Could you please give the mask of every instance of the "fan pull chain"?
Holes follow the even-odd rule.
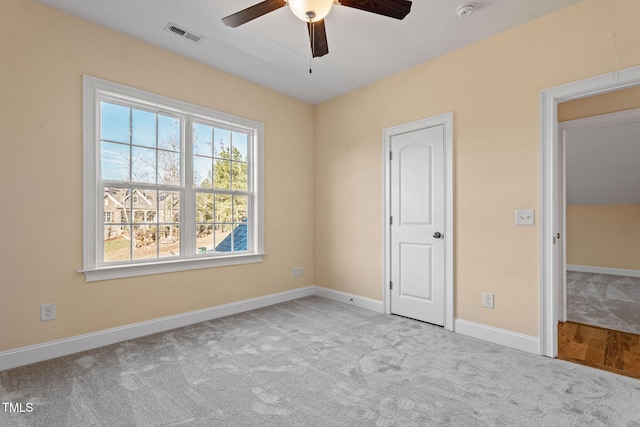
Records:
[[[312,66],[313,52],[315,40],[314,41],[315,33],[315,23],[310,20],[310,24],[311,36],[310,38],[311,42],[311,47],[309,65],[309,74],[312,74]]]

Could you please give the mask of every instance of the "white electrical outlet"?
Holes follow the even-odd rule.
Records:
[[[54,302],[49,304],[42,304],[40,308],[41,320],[41,321],[45,321],[54,320],[56,317],[56,311]]]
[[[303,267],[293,267],[293,277],[299,277],[303,275]]]
[[[303,267],[299,266],[301,267],[298,267],[298,274],[299,272],[298,276],[303,276]]]
[[[493,309],[494,307],[494,294],[492,293],[483,293],[483,307]]]

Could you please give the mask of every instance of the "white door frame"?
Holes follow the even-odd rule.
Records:
[[[560,168],[558,151],[560,142],[558,129],[557,108],[558,103],[587,97],[640,85],[640,66],[622,70],[617,74],[610,73],[543,90],[540,97],[540,209],[541,213],[540,240],[540,354],[550,357],[556,357],[558,353],[558,341],[557,326],[561,313],[562,298],[560,292],[564,292],[559,279],[562,266],[559,262],[558,251],[559,246],[554,244],[554,239],[559,232],[561,240],[565,238],[562,222],[559,218],[560,210],[558,193],[561,182],[559,178]]]
[[[453,249],[453,163],[452,159],[453,137],[452,131],[453,113],[449,112],[436,116],[384,129],[383,134],[383,246],[384,271],[383,278],[383,297],[384,313],[391,314],[391,295],[389,286],[391,279],[391,259],[390,246],[391,242],[390,211],[391,198],[390,185],[390,161],[391,141],[392,136],[440,125],[444,126],[445,190],[445,226],[444,231],[445,249],[445,317],[444,328],[453,332],[454,324],[454,312]]]

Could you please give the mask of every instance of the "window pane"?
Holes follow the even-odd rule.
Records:
[[[104,262],[123,261],[130,260],[130,225],[108,225],[104,227]]]
[[[230,175],[231,162],[227,160],[220,160],[215,160],[214,173],[214,178],[213,187],[216,189],[222,189],[227,190],[231,188],[231,173]]]
[[[180,192],[163,191],[159,191],[159,204],[158,223],[172,223],[180,221]]]
[[[157,250],[156,233],[157,227],[154,225],[136,225],[133,229],[133,244],[133,259],[142,259],[157,258]]]
[[[198,154],[208,156],[212,156],[213,152],[212,139],[213,128],[212,127],[195,123],[193,126],[193,154]]]
[[[169,224],[167,225],[163,225],[159,227],[159,239],[160,241],[159,252],[160,257],[165,257],[180,256],[180,228],[178,224]]]
[[[199,255],[203,255],[209,252],[213,251],[213,241],[214,237],[213,230],[213,225],[209,224],[208,225],[202,224],[196,226],[196,253]]]
[[[248,225],[246,223],[242,224],[234,225],[233,230],[233,251],[246,251],[248,246]]]
[[[101,171],[102,179],[106,180],[125,181],[129,181],[129,168],[130,146],[128,145],[105,142],[101,142]]]
[[[102,140],[106,140],[126,143],[130,143],[130,110],[129,108],[105,102],[101,102],[101,124],[100,128]]]
[[[214,156],[221,158],[230,158],[231,136],[231,131],[226,129],[216,128],[214,130],[214,141],[215,139],[214,148]]]
[[[233,155],[233,159],[237,160],[248,161],[247,153],[248,155],[248,136],[246,133],[232,132]]]
[[[103,194],[104,203],[103,214],[105,223],[114,223],[112,224],[128,223],[129,221],[126,215],[129,211],[130,204],[129,195],[129,189],[105,187]],[[106,234],[104,239],[107,239]]]
[[[157,222],[157,191],[153,190],[134,189],[132,193],[133,223],[153,223]]]
[[[232,242],[231,225],[221,224],[217,224],[215,228],[215,252],[231,252],[232,248]]]
[[[160,184],[171,185],[180,185],[180,176],[181,166],[180,162],[181,157],[180,153],[165,151],[158,151],[158,164],[159,162],[158,179]]]
[[[221,194],[216,194],[214,198],[215,198],[215,211],[214,218],[216,223],[232,223],[232,218],[231,216],[232,212],[232,208],[231,203],[232,199],[231,195]]]
[[[137,147],[132,147],[132,180],[135,182],[156,184],[156,151],[157,150]]]
[[[233,162],[232,165],[232,186],[234,190],[248,191],[248,182],[247,163]]]
[[[194,187],[211,188],[212,182],[211,183],[212,171],[212,159],[208,157],[193,156],[193,166],[194,174],[193,179],[194,183]]]
[[[158,114],[158,148],[160,148],[175,151],[181,151],[181,122],[179,119],[164,115]]]
[[[201,223],[208,223],[213,222],[213,195],[205,193],[196,193],[196,222]]]
[[[141,110],[133,109],[132,112],[132,144],[146,146],[155,148],[156,144],[156,114]]]
[[[248,196],[233,196],[233,222],[237,223],[242,222],[247,222],[248,218]]]

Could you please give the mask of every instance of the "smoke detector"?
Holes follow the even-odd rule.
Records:
[[[475,8],[475,3],[465,3],[461,5],[455,10],[457,14],[460,18],[464,18],[469,16],[474,12]]]

